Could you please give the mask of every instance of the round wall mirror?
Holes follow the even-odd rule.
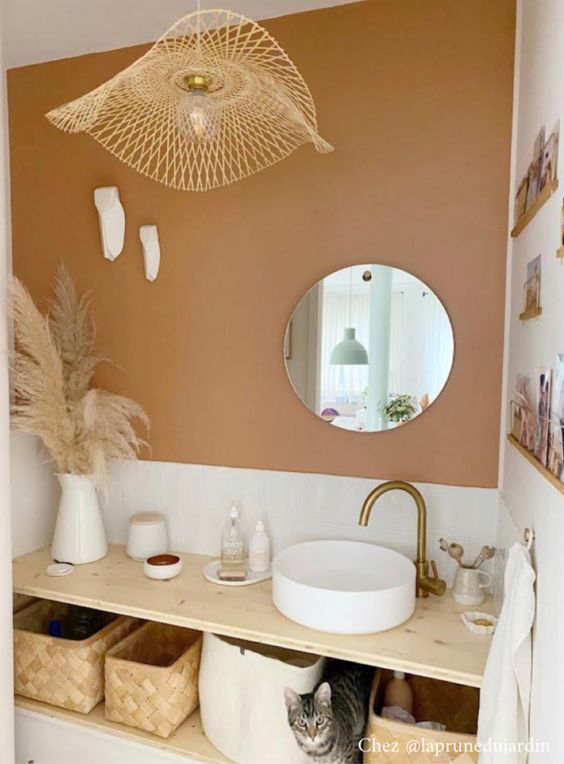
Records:
[[[305,406],[322,419],[334,426],[353,431],[370,432],[392,429],[406,423],[423,413],[439,395],[447,382],[453,362],[454,342],[451,322],[440,300],[426,284],[408,272],[384,265],[362,264],[342,269],[328,275],[307,292],[297,305],[287,326],[284,347],[286,368],[293,388]]]

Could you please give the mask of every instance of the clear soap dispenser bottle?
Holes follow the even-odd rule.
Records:
[[[239,512],[237,506],[233,503],[229,515],[224,524],[222,536],[221,563],[224,569],[244,568],[244,540],[243,531],[239,519]]]

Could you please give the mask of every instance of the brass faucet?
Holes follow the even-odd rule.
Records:
[[[434,561],[430,562],[433,573],[433,577],[429,577],[429,563],[426,558],[426,506],[422,495],[415,487],[406,482],[397,480],[383,483],[372,490],[365,499],[362,506],[359,519],[359,525],[367,526],[371,511],[376,501],[384,494],[392,490],[402,490],[409,494],[415,501],[418,513],[417,532],[417,557],[415,561],[416,571],[416,597],[427,597],[430,592],[440,597],[446,592],[446,582],[438,577],[437,567]]]

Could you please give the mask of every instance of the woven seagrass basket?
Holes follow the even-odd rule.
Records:
[[[106,695],[105,713],[107,719],[144,730],[164,738],[168,737],[198,705],[198,677],[202,644],[202,633],[169,625],[150,622],[115,646],[107,655],[105,669]]]
[[[475,749],[476,736],[462,732],[430,730],[380,717],[376,712],[382,693],[382,672],[377,669],[372,687],[366,736],[363,742],[364,764],[475,764],[478,760],[478,754]],[[421,677],[412,677],[410,681],[415,697],[415,718],[424,718],[430,721],[441,721],[449,727],[458,728],[472,727],[477,710],[478,692],[475,688],[470,688]]]
[[[14,670],[15,694],[85,714],[92,710],[104,697],[104,659],[106,651],[134,630],[141,623],[135,619],[105,614],[106,626],[86,640],[70,640],[46,634],[50,619],[64,619],[69,609],[69,605],[40,600],[14,615]]]

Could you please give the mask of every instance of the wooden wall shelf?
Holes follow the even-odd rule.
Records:
[[[511,236],[514,238],[518,236],[531,221],[546,202],[558,188],[558,180],[556,179],[545,185],[543,189],[538,195],[531,205],[521,217],[517,221],[511,232]]]
[[[15,703],[17,708],[53,719],[72,723],[85,729],[89,728],[127,740],[147,745],[167,752],[171,754],[185,756],[190,759],[209,764],[227,764],[231,761],[221,754],[209,741],[203,732],[199,710],[192,713],[169,738],[165,739],[137,729],[105,720],[104,703],[97,705],[89,714],[82,714],[58,707],[16,696]]]
[[[198,555],[182,555],[184,568],[179,577],[167,582],[149,580],[144,576],[141,564],[128,558],[123,547],[111,545],[107,557],[95,563],[76,566],[70,575],[58,578],[46,576],[45,569],[52,559],[48,548],[16,558],[13,565],[14,590],[18,593],[89,607],[248,640],[407,672],[476,687],[480,686],[492,638],[473,635],[463,625],[459,616],[466,608],[455,603],[450,592],[443,596],[417,600],[415,612],[409,621],[396,628],[375,634],[350,636],[322,633],[299,625],[284,617],[273,605],[271,581],[267,581],[247,587],[225,587],[209,583],[202,576],[202,568],[211,558]],[[493,613],[492,603],[488,602],[481,609],[488,606]]]
[[[551,483],[560,493],[564,494],[564,483],[562,482],[537,460],[535,456],[529,450],[522,446],[519,442],[513,435],[509,434],[507,437],[509,442],[535,467],[537,471]]]
[[[558,248],[556,252],[556,257],[564,260],[564,246],[562,246]]]
[[[542,309],[543,308],[540,307],[525,311],[519,314],[519,319],[523,321],[527,321],[542,315]]]

